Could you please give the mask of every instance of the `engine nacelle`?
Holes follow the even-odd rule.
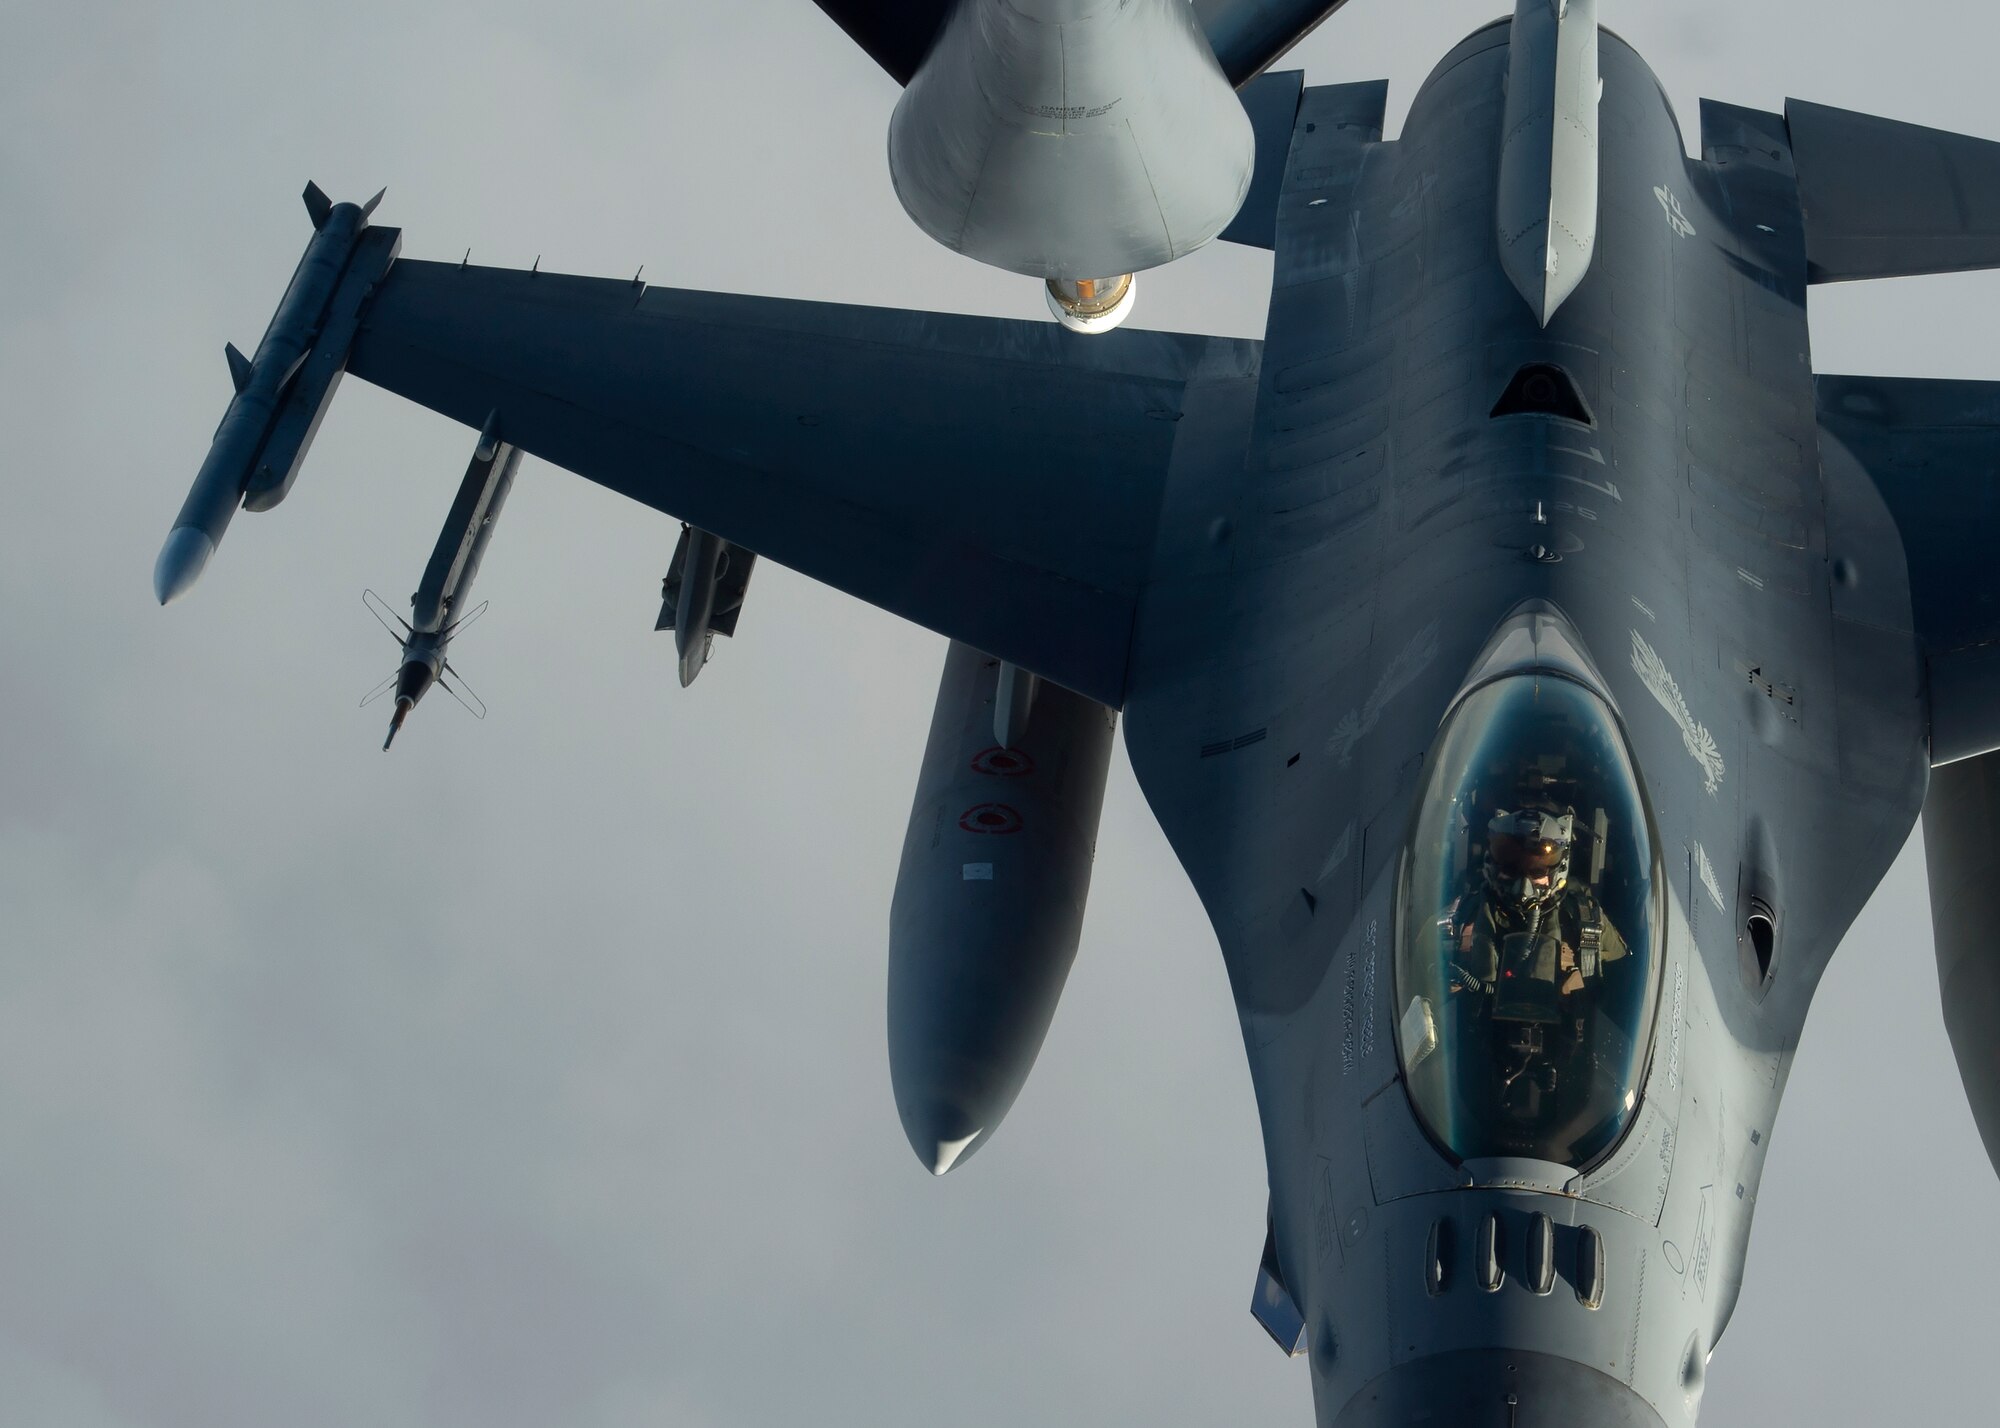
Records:
[[[963,0],[907,87],[890,121],[889,162],[897,195],[916,224],[945,246],[989,265],[1059,283],[1112,284],[1125,275],[1169,262],[1207,243],[1231,221],[1245,197],[1255,164],[1251,120],[1227,81],[1189,0]]]
[[[954,642],[948,653],[904,849],[891,914],[888,998],[889,1065],[898,1112],[913,1148],[927,1168],[940,1176],[988,1139],[1019,1093],[1046,1035],[1080,938],[1116,714],[1105,707]]]

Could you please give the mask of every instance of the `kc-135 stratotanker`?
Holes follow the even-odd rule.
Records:
[[[944,634],[951,642],[894,898],[887,976],[896,1109],[925,1169],[943,1175],[990,1141],[1034,1061],[1077,947],[1116,713],[1140,784],[1213,921],[1236,1000],[1266,1145],[1270,1213],[1252,1312],[1287,1352],[1307,1356],[1321,1425],[1689,1425],[1737,1294],[1775,1115],[1815,983],[1922,812],[1946,1021],[1988,1153],[2000,1151],[2000,797],[1999,384],[1814,373],[1805,298],[1814,283],[2000,266],[2000,145],[1794,100],[1773,112],[1705,101],[1694,159],[1657,79],[1584,0],[1523,0],[1439,62],[1392,142],[1380,82],[1313,86],[1269,63],[1334,7],[1308,0],[819,0],[905,88],[889,124],[889,170],[910,216],[948,246],[1042,283],[1057,323],[788,301],[398,258],[398,232],[308,189],[316,233],[255,358],[229,353],[238,391],[155,572],[163,602],[189,587],[236,509],[279,503],[343,371],[456,418],[481,436],[410,632],[448,633],[518,451],[569,469],[686,523],[665,592],[684,683],[739,615],[754,551]],[[1262,342],[1132,329],[1134,278],[1218,236],[1275,254]]]

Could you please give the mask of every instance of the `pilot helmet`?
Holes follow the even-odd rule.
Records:
[[[1488,885],[1507,903],[1527,910],[1557,899],[1567,885],[1574,834],[1574,820],[1572,812],[1555,813],[1533,809],[1497,813],[1489,822],[1485,871]]]

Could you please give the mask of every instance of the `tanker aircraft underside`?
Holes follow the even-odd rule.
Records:
[[[1267,65],[1334,7],[1317,0],[819,0],[906,88],[889,125],[890,172],[914,221],[951,247],[1044,284],[1053,324],[790,301],[399,258],[399,232],[307,188],[315,234],[254,358],[228,349],[236,392],[154,573],[163,603],[188,590],[236,510],[280,503],[343,372],[419,402],[480,434],[402,641],[394,730],[434,681],[521,453],[564,467],[684,522],[663,594],[684,684],[735,627],[756,558],[771,558],[951,639],[895,893],[887,983],[896,1109],[926,1171],[943,1175],[987,1145],[1033,1064],[1076,950],[1117,712],[1141,786],[1209,913],[1228,967],[1265,1134],[1270,1213],[1252,1312],[1287,1352],[1308,1356],[1320,1424],[1688,1425],[1738,1292],[1766,1146],[1812,992],[1834,948],[1923,812],[1948,1025],[1988,1152],[2000,1146],[2000,594],[1984,567],[2000,527],[2000,383],[1816,375],[1805,320],[1809,284],[2000,266],[2000,145],[1795,101],[1774,112],[1704,102],[1697,158],[1640,56],[1598,24],[1596,0],[1526,0],[1444,57],[1389,142],[1383,83],[1313,86]],[[1133,276],[1219,236],[1275,254],[1263,341],[1117,328],[1135,306]]]

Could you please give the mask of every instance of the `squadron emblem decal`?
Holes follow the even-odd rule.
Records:
[[[1666,214],[1669,225],[1676,234],[1684,238],[1694,237],[1695,228],[1685,214],[1676,194],[1667,186],[1656,186],[1653,192]]]
[[[1632,666],[1648,690],[1680,727],[1685,746],[1702,770],[1707,791],[1712,795],[1717,793],[1725,771],[1725,766],[1716,741],[1705,726],[1694,718],[1675,679],[1658,654],[1635,628],[1632,633]]]

